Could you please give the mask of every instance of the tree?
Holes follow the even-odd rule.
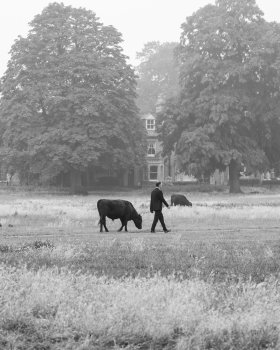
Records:
[[[196,173],[211,172],[216,169],[224,169],[229,165],[229,176],[230,192],[240,192],[239,177],[241,162],[250,167],[260,169],[268,165],[273,143],[271,135],[273,125],[279,125],[279,67],[280,37],[278,24],[265,22],[262,13],[253,0],[217,0],[215,5],[208,5],[196,12],[183,23],[180,46],[178,52],[178,59],[180,63],[180,95],[177,100],[168,101],[160,116],[164,123],[161,130],[166,152],[175,146],[177,153],[181,155],[184,166],[193,169]],[[171,112],[172,104],[177,104],[176,113]]]
[[[53,2],[45,8],[41,14],[36,16],[30,24],[31,28],[26,38],[19,37],[11,49],[11,56],[7,70],[2,79],[1,90],[2,96],[0,108],[1,120],[6,124],[3,139],[2,156],[8,164],[13,164],[20,173],[39,175],[44,179],[49,179],[63,172],[71,172],[72,188],[81,184],[81,172],[89,166],[118,169],[123,169],[142,163],[145,152],[143,130],[135,103],[136,78],[133,70],[127,63],[121,47],[121,35],[111,26],[103,26],[92,12],[82,8],[77,9]]]
[[[137,104],[142,113],[156,113],[156,106],[159,99],[167,98],[177,94],[179,86],[178,73],[178,68],[176,64],[174,53],[175,48],[178,46],[178,43],[170,42],[162,43],[153,41],[146,43],[142,51],[137,54],[137,58],[141,60],[141,63],[135,68],[139,77],[137,89],[138,95]]]

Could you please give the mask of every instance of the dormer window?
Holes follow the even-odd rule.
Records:
[[[149,130],[155,130],[155,120],[153,119],[147,119],[146,122],[146,129]]]

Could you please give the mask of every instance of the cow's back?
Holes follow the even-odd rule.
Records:
[[[100,199],[99,201],[98,199],[97,205],[98,211],[100,216],[106,216],[111,219],[117,219],[126,216],[130,208],[130,204],[133,205],[129,202],[124,200],[122,200],[121,200]]]
[[[187,199],[184,195],[180,194],[172,194],[171,197],[171,203],[178,204],[179,202],[183,202],[187,201]]]
[[[188,200],[185,195],[179,194],[172,194],[171,197],[171,205],[188,205],[189,202],[191,204]]]

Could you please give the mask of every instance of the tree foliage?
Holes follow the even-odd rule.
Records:
[[[5,123],[5,130],[3,137],[2,158],[10,165],[25,173],[40,174],[45,178],[50,178],[62,172],[83,170],[90,166],[97,166],[121,169],[142,163],[145,151],[142,128],[135,103],[136,78],[133,69],[127,64],[120,45],[122,40],[119,32],[111,26],[106,26],[99,22],[94,13],[82,8],[74,8],[57,3],[52,3],[45,8],[42,13],[36,16],[30,24],[31,28],[26,38],[19,37],[11,49],[11,56],[7,70],[2,79],[1,90],[2,96],[0,110],[1,121]]]
[[[169,42],[162,43],[155,41],[146,43],[142,51],[137,54],[137,58],[141,60],[141,63],[136,67],[137,73],[139,77],[137,87],[137,91],[138,95],[137,104],[142,113],[155,113],[158,100],[176,95],[178,92],[179,84],[178,67],[175,59],[174,52],[179,43]]]
[[[165,153],[176,147],[176,153],[181,154],[183,165],[198,174],[206,171],[210,172],[217,168],[223,169],[229,164],[231,192],[240,191],[238,177],[241,162],[252,168],[264,168],[276,154],[273,144],[273,130],[279,130],[279,73],[280,33],[278,24],[265,22],[263,15],[254,0],[217,0],[215,5],[207,5],[186,19],[182,26],[181,42],[178,52],[178,60],[180,64],[180,95],[177,100],[168,101],[160,116],[164,123],[161,131],[165,145]],[[172,112],[173,103],[177,104],[176,114]]]

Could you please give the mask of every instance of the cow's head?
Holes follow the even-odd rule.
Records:
[[[138,229],[142,229],[142,216],[139,214],[137,214],[134,218],[133,220],[135,225]]]
[[[192,207],[192,203],[189,201],[187,201],[187,206]]]

